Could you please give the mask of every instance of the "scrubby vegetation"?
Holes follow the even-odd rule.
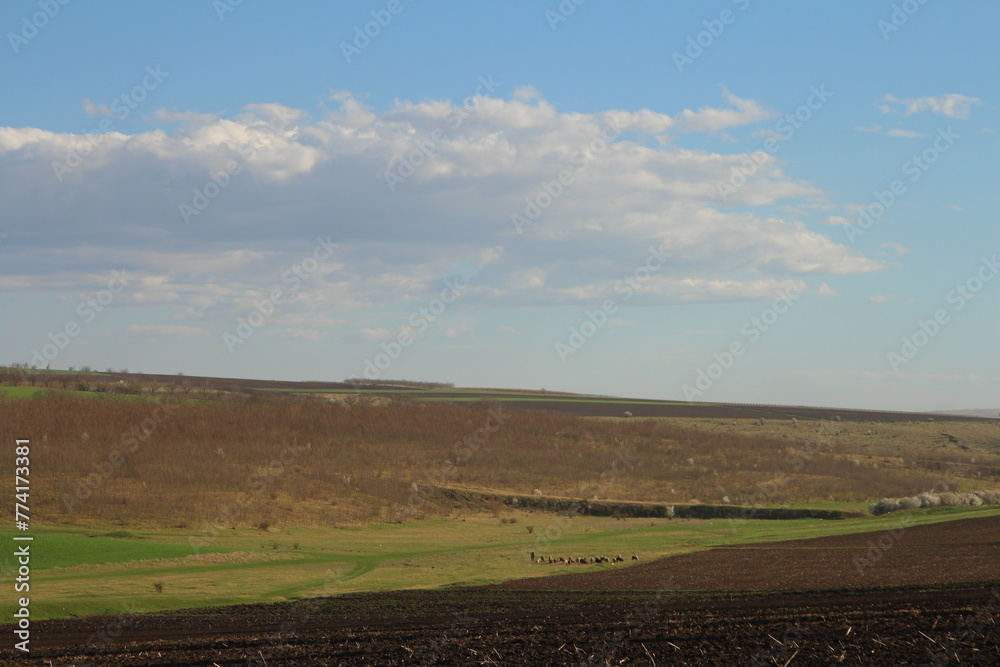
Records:
[[[874,515],[880,515],[900,510],[905,510],[940,507],[953,507],[995,505],[1000,505],[1000,490],[989,490],[966,493],[962,493],[946,491],[941,493],[927,492],[910,497],[900,498],[885,498],[870,506],[870,512]]]
[[[761,432],[742,434],[678,425],[672,420],[583,418],[479,404],[345,404],[288,395],[250,397],[160,394],[158,398],[82,397],[53,393],[28,399],[0,399],[0,438],[32,440],[33,517],[48,522],[95,522],[120,525],[203,526],[355,525],[379,521],[447,515],[463,510],[455,502],[418,492],[427,485],[596,500],[629,500],[676,504],[696,502],[755,506],[822,501],[871,502],[873,494],[906,497],[939,484],[940,471],[864,457],[839,441],[829,422],[798,422],[794,437]],[[949,469],[957,487],[976,488],[989,479],[1000,481],[996,462],[980,454],[979,459],[955,454]]]

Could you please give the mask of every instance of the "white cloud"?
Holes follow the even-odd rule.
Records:
[[[686,131],[695,132],[716,132],[733,127],[760,122],[778,116],[775,111],[767,109],[753,100],[740,98],[723,87],[723,96],[735,109],[719,109],[703,107],[697,111],[685,110],[679,114],[680,124]]]
[[[165,338],[178,339],[204,336],[210,333],[206,330],[194,327],[177,325],[144,325],[132,324],[125,329],[125,339],[132,342],[151,342]]]
[[[384,328],[380,328],[372,329],[364,328],[359,331],[361,336],[364,340],[373,341],[385,341],[389,340],[393,337],[392,332]]]
[[[180,123],[194,125],[205,125],[217,121],[219,117],[218,114],[210,114],[194,112],[181,112],[171,111],[164,109],[157,109],[153,114],[151,120],[158,124]]]
[[[876,124],[876,125],[869,127],[856,127],[855,129],[863,132],[878,133],[883,129],[881,125]]]
[[[103,104],[97,105],[93,104],[88,98],[84,98],[82,103],[84,110],[88,115],[95,116],[100,116],[113,117],[116,115],[108,106]]]
[[[838,295],[838,291],[825,282],[822,282],[817,291],[818,296],[834,296]]]
[[[448,119],[461,108],[445,101],[401,102],[378,114],[347,92],[331,93],[336,106],[317,119],[279,105],[251,104],[233,118],[164,110],[153,117],[169,127],[135,134],[107,133],[60,182],[52,170],[89,137],[30,128],[0,128],[0,197],[5,203],[7,243],[19,247],[0,267],[0,291],[48,290],[71,295],[79,289],[99,289],[111,269],[125,267],[137,277],[115,304],[165,307],[178,319],[210,318],[230,324],[279,288],[285,295],[269,323],[285,335],[311,339],[338,323],[329,317],[373,309],[402,310],[404,315],[441,292],[444,277],[464,260],[469,270],[460,306],[582,304],[613,295],[615,283],[645,261],[648,246],[671,246],[673,259],[637,292],[637,302],[678,303],[773,299],[777,288],[805,291],[803,276],[877,271],[883,264],[810,229],[798,218],[775,216],[772,208],[790,200],[821,201],[824,193],[785,174],[777,160],[769,160],[724,204],[716,189],[746,157],[678,147],[666,135],[675,131],[714,131],[772,117],[761,104],[723,92],[731,108],[704,108],[671,116],[649,110],[560,113],[534,91],[525,90],[513,99],[481,98],[457,128]],[[510,221],[566,170],[572,180],[519,235]],[[186,225],[179,211],[230,162],[239,168]],[[341,244],[335,256],[324,260],[293,291],[291,270],[309,257],[318,237]],[[385,174],[416,154],[424,163],[391,192]],[[383,341],[400,323],[374,320],[358,325],[364,340]],[[639,138],[599,140],[609,120]],[[444,134],[429,159],[416,148],[437,130]],[[601,149],[580,164],[579,157],[597,143]]]
[[[850,220],[841,216],[831,216],[827,218],[826,223],[832,225],[850,225],[854,223]]]
[[[925,136],[924,134],[919,132],[897,128],[889,130],[884,134],[891,137],[912,138],[917,138]]]
[[[321,340],[329,336],[329,332],[315,329],[300,329],[287,327],[276,331],[276,335],[289,338],[296,340],[313,341]]]
[[[897,98],[890,93],[883,97],[884,104],[875,105],[884,113],[899,113],[903,115],[910,115],[925,111],[955,119],[966,119],[971,116],[971,106],[982,103],[980,99],[958,94],[947,94],[935,97],[931,96],[918,98],[902,99]]]
[[[895,297],[892,295],[874,295],[869,297],[871,303],[885,303],[893,301]]]
[[[885,244],[880,244],[878,249],[888,249],[893,251],[896,256],[901,256],[906,254],[909,252],[909,248],[898,243],[887,243]],[[887,253],[878,253],[882,255]]]
[[[515,89],[512,96],[517,100],[528,101],[541,98],[542,96],[540,92],[533,86],[529,85],[524,85]]]

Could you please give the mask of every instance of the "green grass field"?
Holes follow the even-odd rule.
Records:
[[[35,619],[110,613],[139,612],[286,600],[324,594],[482,584],[517,578],[610,567],[615,565],[540,566],[527,561],[529,550],[547,556],[637,555],[644,560],[725,545],[795,539],[898,527],[903,513],[838,521],[802,520],[785,521],[667,520],[566,517],[526,512],[510,514],[506,524],[489,515],[374,525],[354,528],[298,529],[265,532],[249,529],[225,530],[204,546],[203,535],[193,530],[108,531],[70,527],[33,530],[30,592]],[[1000,514],[1000,508],[948,509],[909,512],[913,525],[975,515]],[[14,572],[15,562],[6,554],[4,570]],[[0,533],[5,543],[12,544],[10,532]]]

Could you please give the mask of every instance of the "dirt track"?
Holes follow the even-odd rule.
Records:
[[[492,587],[353,595],[312,601],[168,614],[39,622],[33,625],[32,654],[18,664],[85,665],[259,664],[276,665],[367,664],[392,665],[495,665],[644,664],[865,664],[1000,664],[1000,575],[997,564],[1000,518],[988,517],[906,529],[900,534],[878,533],[709,551],[612,571],[519,581]],[[882,536],[893,536],[894,542],[854,578],[859,590],[822,590],[831,581],[841,582],[859,567],[853,558]],[[767,589],[799,588],[801,592],[737,593],[680,592],[696,587],[717,591],[757,585]],[[873,587],[898,584],[901,577],[929,581],[975,581],[980,583],[924,585],[880,590]],[[0,658],[8,662],[23,655],[6,649]],[[900,568],[916,567],[913,575],[895,574]],[[10,625],[1,631],[10,638]]]

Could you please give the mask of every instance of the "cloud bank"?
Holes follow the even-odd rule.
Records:
[[[768,161],[724,203],[716,190],[747,157],[685,147],[687,136],[759,123],[774,116],[761,105],[724,91],[726,107],[683,110],[673,116],[653,111],[559,112],[532,88],[521,88],[509,99],[476,96],[460,104],[447,101],[399,102],[379,113],[346,91],[331,94],[332,108],[318,118],[278,104],[253,104],[230,117],[186,111],[157,110],[148,120],[156,129],[130,135],[119,132],[68,134],[33,128],[0,128],[0,195],[5,203],[5,249],[15,248],[0,268],[1,291],[45,290],[68,293],[99,287],[111,270],[124,268],[137,277],[115,304],[168,308],[175,319],[232,318],[280,286],[288,297],[276,319],[290,336],[307,339],[345,322],[343,314],[416,302],[439,292],[442,279],[457,272],[466,277],[462,305],[524,307],[598,302],[643,261],[650,246],[669,250],[672,260],[645,284],[636,303],[657,304],[772,299],[777,289],[804,291],[806,277],[875,271],[883,264],[810,229],[805,222],[776,215],[777,203],[822,197],[817,188],[786,176],[777,160]],[[198,335],[190,329],[144,327],[129,332],[139,338]],[[320,241],[339,245],[311,270],[302,272]],[[371,325],[359,335],[376,340],[381,328]],[[529,226],[512,222],[530,212]],[[88,114],[105,111],[85,102]]]

